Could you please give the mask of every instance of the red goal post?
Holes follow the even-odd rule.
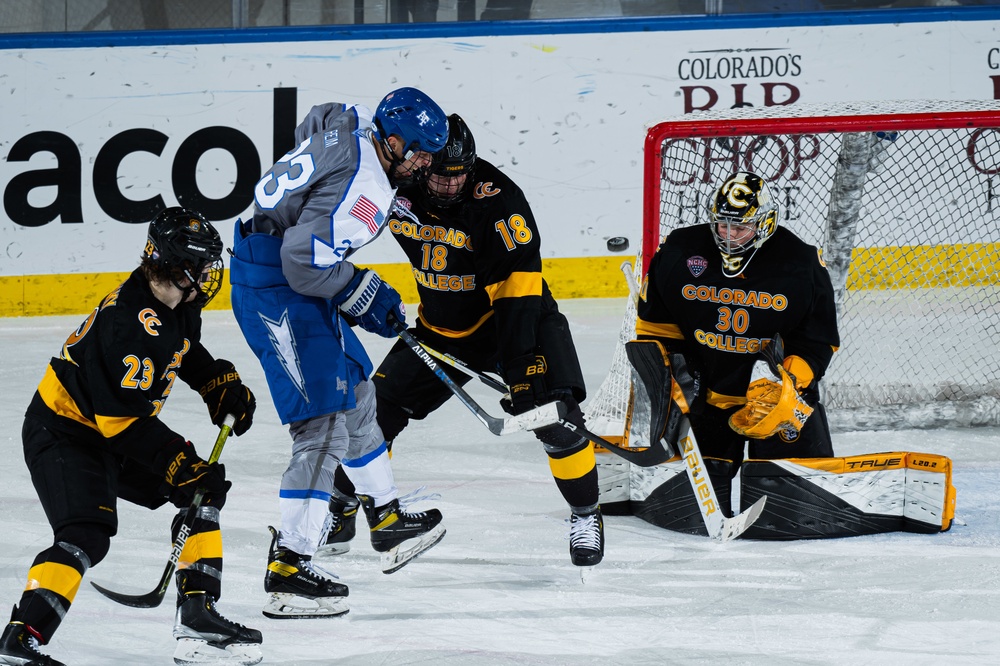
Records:
[[[716,186],[735,170],[753,170],[768,181],[781,206],[779,222],[822,250],[837,292],[841,345],[822,384],[823,398],[836,430],[1000,424],[1000,128],[1000,104],[993,102],[900,101],[738,109],[685,116],[657,123],[648,130],[644,151],[643,230],[636,279],[639,283],[658,244],[674,227],[704,222],[703,206]],[[634,336],[635,305],[629,302],[609,374],[586,406],[593,429],[607,435],[621,434],[629,392],[629,370],[622,345]]]

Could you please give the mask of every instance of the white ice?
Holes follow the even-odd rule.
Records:
[[[208,312],[205,318],[205,344],[218,356],[233,360],[260,400],[254,427],[245,437],[230,440],[222,457],[234,486],[222,516],[226,560],[221,612],[264,633],[265,664],[397,664],[470,665],[517,664],[994,664],[1000,659],[1000,429],[845,433],[834,435],[837,455],[910,450],[942,454],[953,458],[958,520],[950,532],[933,535],[899,533],[837,540],[715,543],[707,538],[674,534],[631,517],[607,517],[605,561],[583,577],[568,559],[567,510],[552,481],[542,447],[529,435],[494,437],[455,399],[424,422],[414,422],[396,441],[393,464],[401,494],[422,485],[439,494],[448,534],[438,546],[394,575],[381,574],[375,553],[362,535],[348,554],[324,560],[350,587],[351,613],[339,619],[270,621],[261,615],[269,526],[278,520],[277,489],[290,447],[286,429],[278,423],[260,369],[228,312]],[[45,652],[72,665],[172,664],[172,591],[161,607],[145,611],[117,605],[94,591],[89,579],[130,594],[153,589],[169,556],[168,530],[173,508],[151,511],[121,502],[120,528],[108,558],[89,572],[67,617]],[[3,452],[0,469],[0,603],[17,603],[34,555],[51,544],[51,534],[23,463],[20,433],[22,414],[47,363],[82,316],[0,320]],[[597,388],[609,365],[624,302],[616,300],[564,300],[591,392]],[[197,394],[178,384],[165,408],[164,420],[207,453],[216,433]],[[475,383],[468,389],[492,414],[502,414],[490,389]],[[381,360],[390,342],[364,335],[374,361]]]

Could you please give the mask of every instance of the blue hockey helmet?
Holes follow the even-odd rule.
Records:
[[[404,143],[403,152],[420,151],[435,154],[444,148],[448,138],[448,120],[443,110],[428,96],[420,90],[410,87],[403,87],[388,93],[379,104],[374,115],[374,123],[378,139],[385,142],[391,134],[400,137]]]

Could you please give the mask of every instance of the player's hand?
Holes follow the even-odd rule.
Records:
[[[191,442],[178,439],[173,440],[162,449],[154,461],[154,467],[162,473],[166,484],[176,491],[172,496],[186,499],[189,504],[197,488],[205,489],[206,497],[216,498],[215,504],[219,504],[233,484],[226,477],[224,465],[217,463],[210,463],[198,456]]]
[[[544,355],[529,354],[514,359],[506,364],[504,370],[504,376],[509,389],[509,400],[501,401],[503,408],[511,414],[520,414],[546,402],[546,388],[544,378],[547,368]]]
[[[346,316],[354,321],[365,330],[390,339],[396,335],[392,319],[393,317],[405,327],[405,310],[398,292],[380,278],[377,273],[369,269],[357,269],[353,278],[348,284],[332,301]]]
[[[233,415],[236,420],[232,428],[233,435],[239,436],[245,433],[252,425],[252,418],[256,408],[255,397],[249,388],[244,385],[232,363],[223,359],[218,359],[208,368],[208,379],[197,389],[206,404],[213,424],[221,427],[227,415]]]

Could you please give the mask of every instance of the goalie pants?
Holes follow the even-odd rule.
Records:
[[[36,555],[28,573],[27,584],[19,602],[16,620],[24,622],[39,634],[43,643],[49,641],[72,604],[86,571],[105,559],[118,528],[117,500],[122,499],[153,510],[171,501],[179,510],[171,526],[171,539],[175,538],[190,500],[186,495],[171,491],[162,478],[133,460],[112,454],[99,436],[83,439],[53,429],[32,416],[27,416],[22,427],[24,458],[44,512],[53,532],[53,544]],[[186,589],[204,590],[216,598],[221,595],[222,543],[219,528],[219,510],[225,502],[225,496],[208,499],[212,504],[201,509],[179,559],[187,571]]]

